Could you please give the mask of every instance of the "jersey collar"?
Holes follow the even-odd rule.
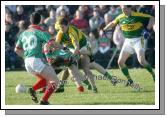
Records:
[[[31,28],[33,28],[37,30],[44,31],[46,31],[39,26],[34,24],[32,24],[28,27]]]

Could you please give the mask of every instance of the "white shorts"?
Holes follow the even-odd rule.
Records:
[[[143,49],[141,42],[141,37],[138,38],[132,38],[128,39],[130,38],[125,38],[125,39],[121,52],[125,51],[131,54],[134,54],[136,52],[138,55],[139,51],[142,51],[140,50],[144,51],[144,47]]]
[[[42,58],[37,58],[31,57],[29,58],[25,58],[24,63],[25,61],[25,67],[28,72],[34,74],[40,74],[45,67],[47,65],[45,64],[44,63],[41,59]]]

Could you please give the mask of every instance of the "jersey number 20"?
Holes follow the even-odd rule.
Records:
[[[23,41],[24,44],[23,45],[24,50],[31,50],[35,48],[36,48],[37,44],[37,37],[33,35],[32,35],[28,37],[24,36],[23,39],[24,43]]]

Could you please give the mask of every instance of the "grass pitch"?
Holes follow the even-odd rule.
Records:
[[[113,85],[107,80],[103,79],[100,78],[96,79],[96,84],[98,89],[98,93],[94,93],[91,91],[87,90],[86,86],[84,85],[85,89],[84,93],[81,93],[77,92],[76,86],[74,84],[69,78],[65,87],[65,92],[63,93],[54,93],[49,100],[49,102],[53,105],[154,105],[155,103],[155,88],[154,83],[150,74],[144,69],[129,69],[129,71],[136,85],[133,87],[125,87],[125,85],[123,81],[127,79],[123,76],[123,75],[119,69],[110,69],[112,70],[107,70],[119,79],[119,83],[115,86],[111,86]],[[15,93],[15,88],[19,83],[24,84],[27,88],[31,86],[36,80],[36,78],[29,74],[25,71],[12,71],[8,72],[5,72],[5,104],[8,105],[35,105],[31,99],[31,98],[28,93],[24,93],[20,94]],[[38,100],[39,98],[39,101],[43,94],[37,94],[38,96]],[[97,75],[101,75],[99,73],[93,70],[93,73]]]

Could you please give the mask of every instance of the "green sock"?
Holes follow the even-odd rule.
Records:
[[[130,77],[129,72],[127,67],[125,67],[121,69],[121,70],[125,76],[126,76],[128,80],[132,78]]]
[[[150,64],[149,64],[146,66],[145,67],[149,73],[151,73],[152,76],[154,81],[155,81],[155,74]]]
[[[88,80],[84,80],[83,83],[87,85],[91,85],[90,84]]]
[[[155,75],[153,70],[150,64],[149,64],[146,66],[144,67],[148,70],[147,71],[151,73],[153,77]]]
[[[112,77],[107,71],[104,75],[107,79],[111,80],[112,78]]]

